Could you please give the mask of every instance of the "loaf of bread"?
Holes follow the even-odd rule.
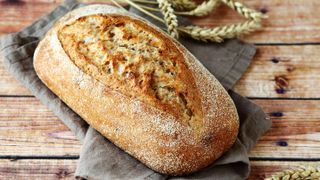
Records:
[[[142,19],[113,7],[105,5],[90,5],[73,11],[60,19],[39,44],[34,55],[34,67],[40,79],[71,108],[100,133],[116,145],[155,171],[170,175],[182,175],[194,172],[211,164],[232,146],[238,133],[239,123],[237,112],[232,100],[224,89],[215,78],[202,64],[179,43],[158,28]]]

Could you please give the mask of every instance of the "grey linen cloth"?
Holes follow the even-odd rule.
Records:
[[[47,15],[38,20],[28,27],[19,32],[5,36],[0,39],[0,47],[1,53],[4,58],[4,63],[11,74],[30,90],[32,94],[50,109],[58,117],[66,124],[82,143],[79,162],[75,174],[76,178],[93,179],[224,179],[229,180],[236,179],[244,179],[249,176],[250,168],[248,154],[249,150],[255,145],[257,141],[271,125],[271,121],[259,107],[247,99],[230,90],[247,68],[255,52],[254,46],[243,43],[237,40],[230,40],[220,44],[198,42],[188,39],[180,39],[179,41],[190,50],[221,83],[228,91],[236,105],[240,119],[240,129],[237,140],[230,150],[221,157],[213,164],[206,168],[200,171],[190,175],[182,177],[170,177],[153,171],[114,145],[92,128],[43,84],[37,76],[33,67],[33,53],[38,43],[49,29],[53,26],[55,21],[68,12],[83,5],[73,0],[67,0]]]

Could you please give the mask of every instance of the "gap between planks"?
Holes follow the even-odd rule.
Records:
[[[48,109],[35,98],[30,98],[0,97],[0,131],[0,154],[4,156],[6,155],[17,156],[75,156],[79,155],[80,144],[71,131]],[[320,156],[320,112],[316,110],[320,109],[320,101],[314,100],[262,100],[258,99],[253,101],[261,106],[264,110],[271,118],[273,122],[273,127],[261,138],[256,146],[250,151],[250,158],[266,158],[275,159],[279,158],[306,159],[313,159]]]
[[[35,156],[37,155],[32,156],[28,156],[10,155],[0,155],[0,160],[2,159],[6,159],[11,161],[28,160],[75,160],[79,159],[80,156],[79,155],[67,156],[50,156],[46,155],[42,156]],[[269,162],[275,161],[298,162],[310,162],[319,161],[320,163],[320,158],[281,158],[263,157],[264,158],[258,157],[249,157],[249,160],[252,161],[271,161]]]
[[[287,100],[291,101],[290,100],[294,101],[299,100],[320,100],[320,98],[287,98],[283,97],[285,98],[279,97],[269,97],[271,98],[265,97],[250,97],[246,96],[246,98],[254,101],[255,100]],[[33,95],[1,95],[0,93],[0,98],[37,98]]]
[[[25,160],[13,161],[0,159],[0,179],[12,179],[16,178],[33,179],[38,179],[42,178],[51,179],[74,179],[74,175],[77,163],[77,160]],[[295,162],[289,161],[251,161],[251,171],[250,175],[248,179],[250,180],[263,179],[270,176],[272,174],[289,169],[296,168],[303,166],[319,166],[319,161],[310,162],[300,161]]]
[[[241,37],[247,42],[261,44],[270,43],[268,44],[279,43],[320,43],[319,27],[320,23],[320,14],[318,13],[320,8],[320,1],[316,0],[303,1],[299,0],[284,0],[280,1],[276,0],[263,1],[251,0],[238,0],[249,6],[268,15],[270,18],[263,20],[263,28],[249,35]],[[24,27],[32,23],[36,19],[49,12],[62,2],[61,0],[56,1],[54,0],[47,1],[43,0],[28,0],[20,1],[22,0],[11,1],[8,0],[0,2],[1,6],[4,10],[0,11],[0,35],[18,31]],[[245,20],[236,13],[225,6],[222,6],[205,18],[191,18],[192,22],[199,25],[209,27],[214,27],[226,24],[237,23]],[[81,2],[91,3],[96,2],[97,1],[85,0]],[[108,2],[99,0],[98,2]],[[28,14],[28,16],[23,15]]]

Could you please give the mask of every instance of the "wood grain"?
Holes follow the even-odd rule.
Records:
[[[24,156],[33,156],[50,155],[57,156],[78,155],[80,148],[80,143],[63,123],[49,110],[37,100],[34,98],[28,98],[0,97],[0,155],[3,156],[9,155]]]
[[[77,160],[42,160],[28,159],[13,161],[5,159],[0,159],[0,179],[63,179],[74,179],[74,174],[76,167]],[[309,162],[303,161],[251,161],[251,172],[249,180],[258,180],[263,179],[270,176],[276,172],[280,172],[287,169],[296,168],[300,167],[301,165],[310,166],[320,166],[320,161],[313,161]]]
[[[16,32],[29,25],[34,21],[49,12],[53,10],[58,4],[53,2],[43,3],[35,2],[31,1],[29,2],[19,1],[20,0],[12,1],[8,0],[6,1],[2,1],[0,5],[0,36],[3,35],[8,34],[6,33]]]
[[[265,13],[270,17],[263,22],[263,28],[251,35],[243,37],[242,39],[248,42],[261,43],[285,43],[320,42],[320,15],[318,12],[320,4],[320,1],[316,0],[300,1],[302,0],[271,0],[267,1],[247,0],[240,0],[240,1],[257,10]],[[43,0],[17,0],[13,1],[7,0],[2,0],[1,3],[0,20],[0,35],[18,31],[32,22],[39,17],[49,12],[62,1],[60,0],[51,0],[47,1]],[[192,21],[196,24],[203,26],[214,27],[221,25],[239,22],[245,20],[226,6],[222,6],[205,18],[192,18]],[[84,0],[84,2],[101,2],[101,0]],[[28,13],[28,17],[24,15]]]
[[[256,97],[269,97],[267,98],[275,97],[298,98],[316,98],[320,97],[320,93],[317,92],[320,88],[320,76],[319,71],[320,67],[320,63],[319,59],[320,55],[319,46],[305,45],[307,46],[259,46],[256,54],[249,68],[235,87],[236,91],[245,96]]]
[[[23,87],[23,85],[11,75],[5,67],[3,61],[1,54],[0,55],[0,95],[31,95],[30,91],[27,88]]]
[[[251,157],[280,158],[299,158],[303,159],[320,157],[320,112],[318,111],[320,108],[320,101],[316,100],[255,100],[254,102],[261,106],[264,110],[272,118],[273,124],[272,128],[261,138],[259,142],[250,154]]]
[[[297,0],[285,0],[281,1],[275,0],[264,1],[250,0],[239,0],[246,4],[268,15],[268,19],[263,21],[264,28],[252,34],[241,38],[246,42],[259,43],[257,54],[248,70],[235,87],[236,91],[245,96],[268,98],[272,97],[281,98],[320,98],[318,91],[320,87],[319,62],[320,53],[318,45],[306,45],[302,46],[296,45],[278,46],[266,45],[276,43],[287,44],[294,43],[320,43],[320,14],[318,13],[320,1],[314,0],[305,1]],[[53,115],[51,111],[32,97],[0,97],[0,157],[13,156],[78,156],[80,148],[80,143],[62,122]],[[320,157],[320,106],[320,101],[314,100],[273,100],[267,99],[261,100],[255,100],[271,117],[273,122],[273,128],[262,137],[257,145],[250,153],[251,158],[277,159],[282,158],[308,160]],[[77,160],[35,159],[16,160],[0,159],[0,179],[73,179]],[[63,0],[0,0],[0,36],[13,32],[17,32],[56,7]],[[320,165],[320,161],[252,161],[252,172],[249,179],[262,179],[276,172],[304,165]],[[194,23],[202,26],[211,27],[243,21],[244,19],[224,5],[206,18],[191,18]],[[29,91],[20,85],[4,68],[0,62],[0,96],[31,95]],[[87,3],[104,2],[104,0],[82,0]]]
[[[41,104],[34,97],[0,97],[0,155],[25,156],[33,155],[42,156],[57,156],[78,155],[80,147],[80,143],[75,138],[65,125],[62,124],[45,106]],[[285,157],[288,158],[299,158],[303,159],[320,157],[320,113],[318,110],[320,107],[320,101],[312,100],[255,100],[256,103],[262,106],[266,113],[270,115],[273,121],[273,127],[259,142],[255,148],[250,152],[250,157],[279,158]]]
[[[13,161],[6,159],[0,159],[0,179],[12,180],[15,179],[43,179],[47,180],[64,179],[74,179],[74,174],[76,167],[77,160],[35,160],[29,159]]]
[[[61,3],[64,1],[62,0],[0,0],[0,36],[8,34],[8,33],[17,32],[26,27],[39,18],[45,15],[50,12]],[[88,3],[101,3],[107,1],[101,0],[81,0],[81,2]],[[106,2],[109,4],[111,2]]]
[[[320,94],[318,91],[320,88],[320,73],[319,75],[320,63],[319,59],[320,55],[319,46],[305,45],[307,46],[258,46],[257,53],[253,60],[249,68],[240,80],[235,87],[235,90],[242,95],[252,97],[269,97],[304,98],[319,98]],[[0,95],[30,95],[30,92],[23,87],[7,72],[2,63],[0,63]]]

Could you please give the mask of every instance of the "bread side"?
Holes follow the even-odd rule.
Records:
[[[237,135],[239,123],[237,113],[232,101],[221,85],[217,81],[185,48],[155,27],[133,16],[106,5],[93,5],[76,10],[63,17],[40,43],[35,54],[34,63],[36,71],[41,80],[70,107],[102,134],[125,151],[138,159],[151,168],[159,172],[172,175],[179,175],[191,173],[209,165],[232,145]]]

